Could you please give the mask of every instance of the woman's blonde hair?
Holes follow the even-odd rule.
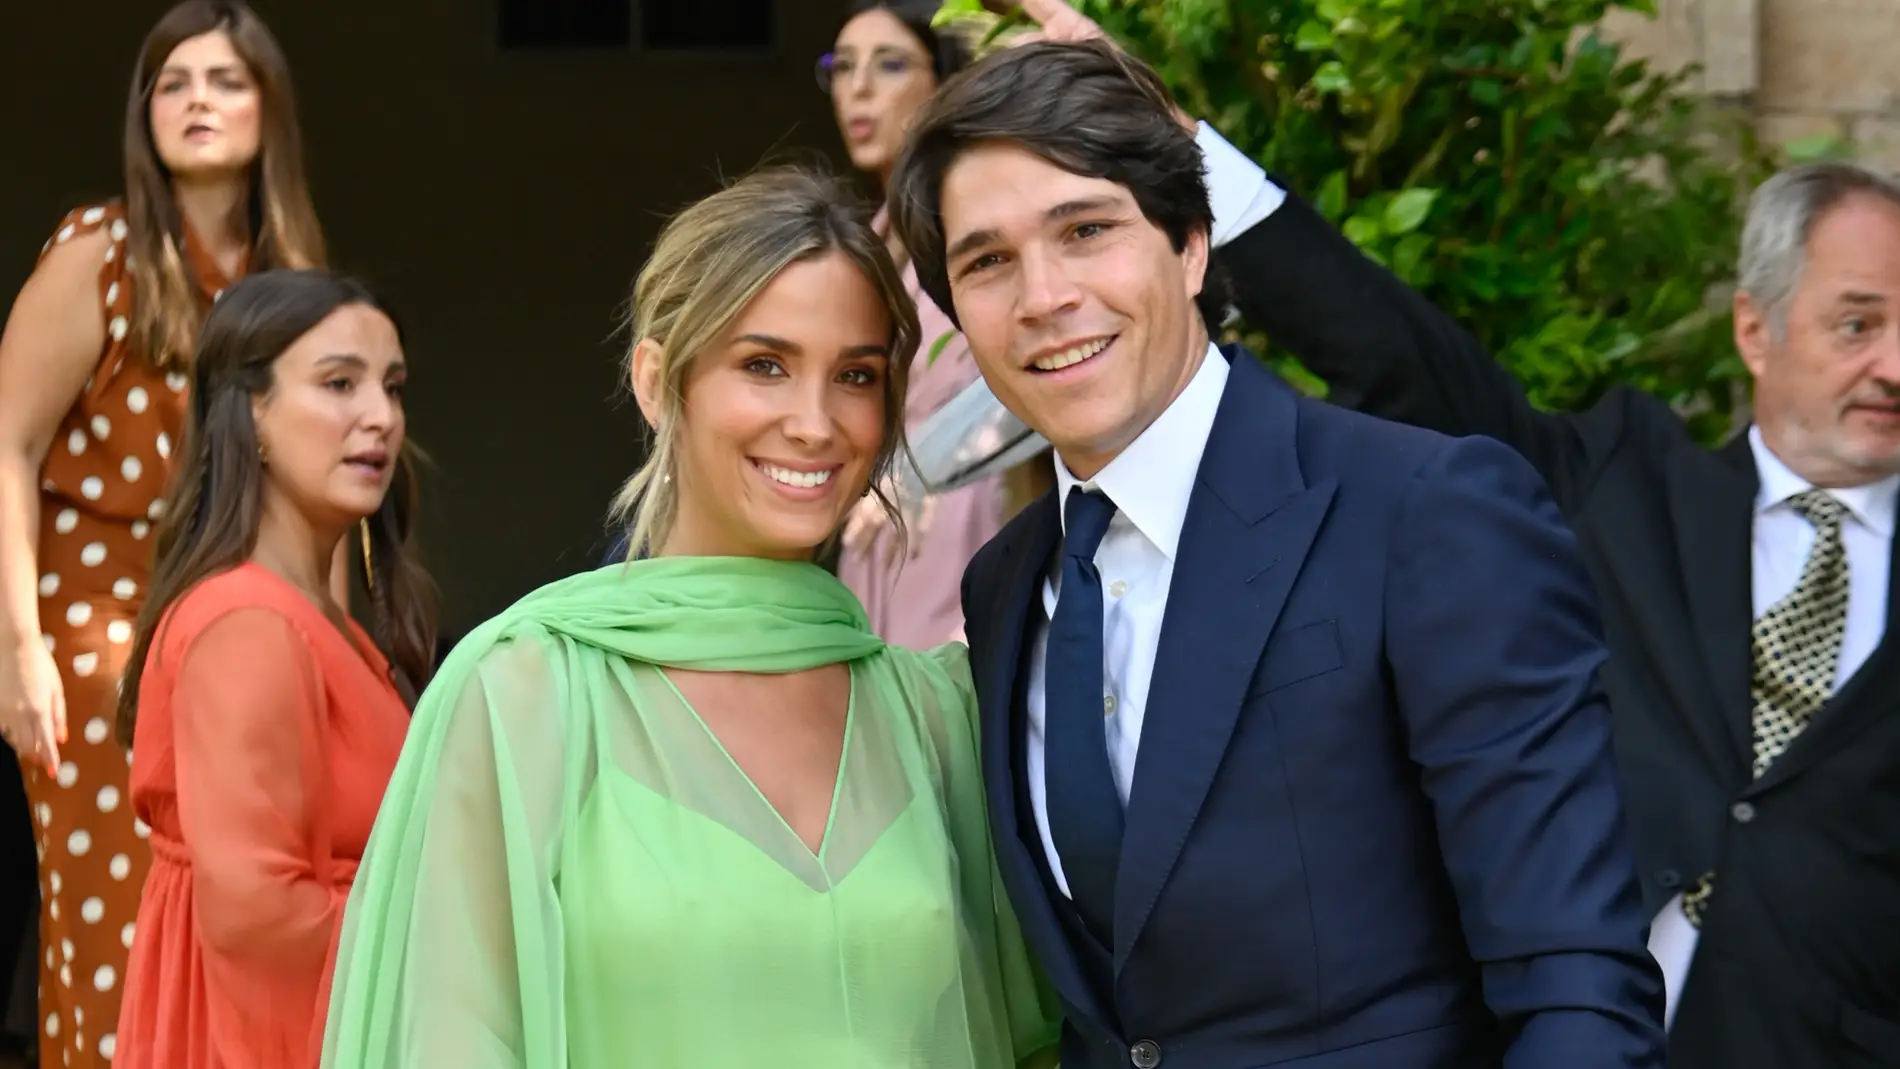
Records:
[[[729,329],[745,308],[788,266],[836,252],[847,257],[876,289],[892,319],[888,370],[883,379],[885,411],[881,446],[871,471],[869,487],[902,537],[899,511],[883,489],[886,475],[903,444],[904,397],[920,330],[914,305],[884,243],[869,223],[866,210],[832,177],[800,166],[760,170],[683,210],[667,223],[634,286],[630,308],[627,378],[631,382],[633,351],[645,339],[661,347],[661,410],[652,421],[654,441],[644,464],[624,485],[614,504],[615,522],[629,528],[628,557],[656,551],[675,521],[677,505],[677,446],[686,375],[695,359]]]

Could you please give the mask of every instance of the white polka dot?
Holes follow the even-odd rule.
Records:
[[[77,1007],[75,1007],[75,1031],[73,1039],[74,1047],[79,1052],[84,1053],[86,1048],[86,1043],[84,1035],[79,1030],[80,1023],[77,1019]]]
[[[77,527],[78,515],[76,510],[68,508],[60,511],[55,518],[55,528],[57,532],[63,534],[70,533]]]
[[[150,833],[150,827],[141,820],[135,817],[134,826],[135,835],[141,839],[145,839],[149,837]]]
[[[124,644],[132,638],[133,628],[130,622],[123,620],[113,620],[107,624],[107,636],[110,642],[117,644]]]
[[[119,807],[119,789],[109,783],[99,789],[99,812],[108,814]]]
[[[110,420],[102,414],[93,416],[90,422],[90,427],[93,435],[103,441],[109,437],[112,429]]]
[[[56,782],[63,788],[70,788],[78,779],[78,770],[75,763],[68,761],[61,763],[56,774]]]
[[[53,635],[49,634],[43,634],[42,637],[45,647],[49,653],[53,652],[55,648],[55,640]]]
[[[72,663],[73,669],[76,675],[82,678],[90,677],[97,670],[99,658],[97,652],[87,651],[74,656]]]
[[[96,970],[93,981],[95,989],[101,992],[109,991],[114,987],[117,978],[115,970],[109,965],[102,965]]]
[[[50,827],[52,816],[50,804],[42,802],[37,807],[37,813],[41,827]],[[52,878],[53,882],[53,890],[56,895],[59,889],[58,874],[54,873]]]
[[[102,900],[97,897],[89,897],[82,902],[81,909],[81,919],[88,924],[97,924],[103,917],[105,909]]]
[[[83,856],[90,851],[91,841],[89,833],[83,829],[77,829],[70,834],[67,845],[70,853],[76,857]]]
[[[167,503],[164,499],[160,498],[153,501],[148,508],[147,512],[150,519],[155,521],[162,519],[166,511]]]
[[[70,239],[76,231],[76,226],[69,224],[60,230],[56,238],[57,241],[62,243]]]
[[[45,1029],[47,1037],[58,1037],[60,1033],[60,1019],[57,1013],[53,1013],[48,1015],[45,1025]]]
[[[56,895],[59,894],[63,886],[63,880],[60,873],[55,870],[49,874],[49,881],[52,893]]]
[[[104,218],[105,210],[103,207],[95,206],[86,210],[82,215],[82,222],[88,225],[92,225],[99,222]]]
[[[105,741],[109,733],[109,726],[104,718],[94,717],[87,722],[84,729],[84,737],[88,743],[96,745]]]
[[[96,567],[104,561],[106,556],[106,548],[102,542],[91,542],[82,548],[80,556],[82,564],[88,567]]]
[[[98,501],[103,494],[104,485],[102,480],[95,476],[89,476],[82,480],[81,487],[81,495],[89,500]]]
[[[53,968],[56,964],[53,948],[48,947],[45,953],[45,963],[48,968]]]
[[[76,949],[71,939],[67,938],[61,940],[61,952],[63,956],[63,960],[69,962],[73,960],[75,956]]]
[[[113,1058],[116,1047],[115,1034],[108,1033],[99,1039],[98,1051],[102,1057],[109,1059]]]
[[[141,414],[147,410],[149,403],[149,395],[143,387],[134,386],[127,392],[126,401],[128,409],[135,414]]]
[[[132,599],[137,594],[137,587],[135,582],[128,578],[122,578],[115,581],[112,588],[112,592],[115,598],[123,601]]]
[[[46,904],[48,913],[52,919],[56,921],[60,919],[61,911],[61,906],[59,901],[56,899]]]
[[[50,573],[41,577],[39,581],[39,591],[41,597],[49,598],[57,594],[60,584],[59,575]]]
[[[69,625],[76,627],[82,626],[89,622],[93,614],[93,610],[89,603],[83,602],[77,602],[70,605],[66,613],[66,619]]]
[[[128,232],[126,222],[121,219],[115,219],[110,226],[110,235],[115,242],[124,240]]]
[[[82,455],[87,447],[87,437],[82,430],[76,428],[69,433],[67,441],[67,447],[70,454],[74,456]]]
[[[142,476],[142,462],[136,456],[127,456],[121,463],[121,475],[129,482],[135,482]]]
[[[109,861],[109,872],[113,879],[123,881],[129,876],[130,868],[130,858],[124,854],[117,854]]]
[[[156,444],[156,450],[161,459],[169,459],[171,455],[172,447],[171,441],[167,433],[161,432],[157,435]]]
[[[129,922],[122,926],[121,938],[123,946],[128,949],[133,945],[136,927],[135,922]]]
[[[83,1026],[84,1022],[84,1013],[82,1007],[75,1006],[73,1009],[73,1016],[75,1027]]]
[[[131,531],[135,540],[141,540],[145,538],[149,532],[149,524],[143,520],[135,520],[131,526]]]
[[[179,372],[168,372],[165,377],[166,386],[174,393],[183,393],[189,384],[189,377]]]
[[[117,252],[117,246],[108,246],[105,255],[105,262],[109,264],[113,262],[116,258]]]
[[[59,968],[59,975],[62,985],[69,988],[72,986],[71,972],[71,968],[70,964],[62,964]]]

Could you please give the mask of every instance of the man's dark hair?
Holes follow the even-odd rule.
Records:
[[[1177,252],[1183,250],[1192,231],[1211,232],[1212,216],[1202,154],[1192,133],[1177,120],[1171,96],[1156,72],[1102,39],[1079,43],[1035,43],[996,52],[947,81],[916,119],[910,137],[895,166],[889,196],[892,221],[928,296],[960,327],[948,280],[941,203],[944,176],[964,151],[986,142],[1012,143],[1073,174],[1109,180],[1129,190],[1145,217],[1165,232]],[[1212,333],[1226,304],[1211,269],[1200,303]]]

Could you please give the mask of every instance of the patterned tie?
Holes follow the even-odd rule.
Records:
[[[1845,506],[1826,492],[1814,488],[1791,497],[1788,503],[1816,529],[1815,542],[1793,591],[1769,608],[1752,627],[1753,673],[1751,687],[1753,751],[1752,776],[1758,779],[1809,724],[1833,694],[1845,626],[1849,593],[1848,566],[1841,532]],[[1700,928],[1714,884],[1714,873],[1706,874],[1684,898],[1683,911],[1692,924]]]
[[[1049,627],[1045,660],[1046,784],[1048,824],[1074,904],[1087,927],[1105,944],[1112,945],[1113,905],[1123,826],[1123,809],[1108,757],[1105,720],[1104,607],[1101,579],[1093,558],[1117,509],[1105,495],[1073,488],[1065,503],[1065,532],[1058,602]]]

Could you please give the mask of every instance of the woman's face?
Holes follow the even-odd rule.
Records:
[[[861,269],[842,253],[834,252],[785,267],[755,298],[720,337],[694,357],[684,376],[680,424],[674,429],[677,514],[660,552],[671,555],[723,555],[804,560],[832,536],[866,489],[883,443],[892,326],[889,311]],[[652,341],[641,342],[634,359],[635,392],[650,421],[662,414],[664,352]]]
[[[347,305],[336,310],[285,350],[273,366],[273,388],[253,403],[253,415],[264,462],[267,509],[287,505],[320,529],[343,529],[378,510],[391,483],[407,429],[401,395],[407,371],[398,333],[387,315],[365,305]]]
[[[886,181],[901,148],[909,124],[937,87],[931,58],[918,38],[887,10],[875,9],[852,18],[838,34],[830,60],[830,84],[835,114],[853,165]]]
[[[174,178],[216,178],[246,171],[259,155],[261,140],[261,93],[249,69],[225,33],[216,31],[183,41],[170,55],[160,70],[149,100],[149,121],[157,153]]]

